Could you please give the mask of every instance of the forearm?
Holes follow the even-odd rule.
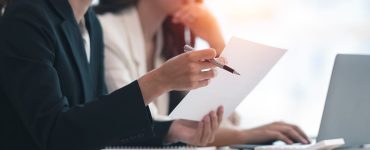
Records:
[[[210,46],[210,47],[214,48],[217,52],[217,56],[219,56],[222,52],[222,51],[225,47],[225,42],[223,37],[220,31],[218,31],[214,33],[215,34],[210,37],[212,38],[209,38],[208,42]]]
[[[241,144],[245,143],[244,140],[244,135],[242,131],[236,129],[220,128],[216,133],[215,139],[214,142],[210,143],[209,146],[224,146],[237,144]]]
[[[134,82],[118,90],[109,95],[101,97],[99,99],[89,103],[82,107],[69,108],[67,111],[59,113],[55,120],[55,124],[52,128],[50,136],[48,141],[49,141],[48,149],[94,149],[110,143],[115,140],[119,140],[124,143],[129,142],[135,138],[140,138],[140,136],[152,136],[152,119],[148,107],[144,107],[137,83]],[[84,139],[85,142],[79,144],[78,139]],[[66,139],[62,139],[65,137],[69,137]]]

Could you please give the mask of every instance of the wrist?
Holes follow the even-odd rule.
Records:
[[[180,141],[177,135],[176,134],[177,132],[175,131],[179,131],[176,128],[177,121],[174,121],[171,125],[169,129],[168,133],[165,138],[164,142],[165,144],[169,144],[176,143]]]
[[[168,81],[168,78],[167,78],[165,73],[163,73],[162,68],[157,68],[159,69],[156,69],[150,72],[153,78],[153,80],[154,84],[158,85],[158,90],[162,92],[163,93],[164,93],[168,92],[172,90],[171,83],[172,82]]]
[[[243,130],[241,131],[240,131],[238,135],[237,134],[239,141],[239,143],[249,143],[248,140],[248,134],[249,136],[248,130]]]
[[[156,71],[152,71],[139,78],[138,81],[144,100],[145,104],[148,105],[152,100],[161,95],[164,93],[168,92],[168,87],[165,83],[160,80],[161,75],[158,75]]]

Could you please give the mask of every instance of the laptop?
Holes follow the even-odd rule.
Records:
[[[370,55],[360,55],[338,54],[336,58],[332,74],[328,92],[317,141],[339,138],[343,138],[346,143],[344,147],[357,147],[370,143]]]
[[[331,139],[344,138],[345,144],[341,147],[359,147],[366,144],[370,144],[370,55],[362,55],[338,54],[336,57],[330,83],[322,119],[318,136],[316,140],[318,142]],[[230,148],[239,149],[253,149],[262,145],[234,145]]]

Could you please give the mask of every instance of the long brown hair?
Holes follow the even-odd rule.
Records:
[[[172,23],[171,18],[170,16],[165,19],[165,20],[162,26],[163,30],[163,34],[164,40],[162,52],[161,56],[165,59],[167,60],[173,57],[182,53],[183,53],[183,47],[186,43],[185,38],[185,26],[181,24],[176,24]],[[117,13],[123,10],[136,5],[137,4],[139,0],[100,0],[100,3],[94,8],[95,12],[99,14],[110,13]],[[195,37],[192,33],[191,36],[191,41],[189,41],[193,47],[195,44]]]

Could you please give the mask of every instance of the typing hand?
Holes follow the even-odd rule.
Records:
[[[222,120],[223,112],[223,107],[219,107],[217,111],[217,114],[216,112],[212,112],[205,116],[201,122],[192,121],[186,120],[178,120],[174,121],[170,128],[169,132],[166,138],[166,142],[171,143],[181,142],[196,146],[206,146],[210,143],[214,141],[215,137],[215,134],[219,127]]]
[[[288,144],[292,144],[296,142],[298,142],[304,144],[310,144],[310,142],[306,134],[298,127],[294,125],[289,124],[282,122],[276,122],[267,125],[252,129],[248,130],[245,130],[243,134],[244,134],[245,143],[252,144],[263,144],[270,143],[274,142],[278,140],[282,141]]]

